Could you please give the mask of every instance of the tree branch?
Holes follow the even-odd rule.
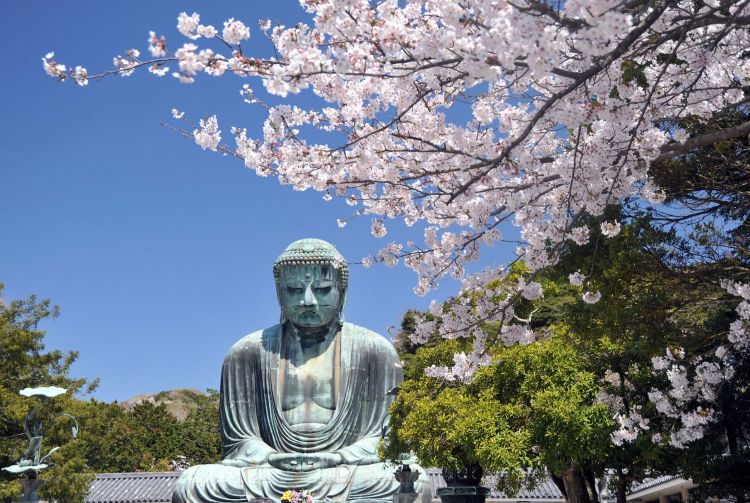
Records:
[[[740,137],[750,133],[750,121],[732,127],[723,129],[692,138],[679,142],[668,144],[662,147],[660,155],[651,162],[656,162],[668,159],[688,152],[694,149],[707,146],[723,140],[731,139]]]

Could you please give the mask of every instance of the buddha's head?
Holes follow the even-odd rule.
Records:
[[[282,312],[282,320],[290,322],[297,328],[306,331],[317,331],[325,329],[335,323],[340,324],[342,320],[342,314],[348,283],[348,267],[346,262],[338,251],[328,242],[317,239],[303,239],[291,243],[274,262],[274,273],[278,297]]]

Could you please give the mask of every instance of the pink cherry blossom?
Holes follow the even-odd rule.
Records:
[[[166,48],[166,39],[163,35],[157,39],[156,33],[150,30],[148,40],[148,49],[152,57],[157,58],[163,57],[167,55]]]
[[[201,36],[207,38],[212,38],[216,36],[218,32],[214,26],[209,25],[203,26],[205,25],[199,25],[197,29],[197,33]]]
[[[380,238],[384,237],[387,233],[387,229],[382,219],[373,219],[371,227],[371,234],[376,237]]]
[[[745,56],[750,34],[738,20],[750,17],[750,3],[730,3],[719,9],[717,2],[625,2],[574,0],[559,3],[432,0],[367,2],[347,0],[318,0],[302,3],[311,21],[288,27],[259,22],[274,50],[258,49],[253,55],[239,44],[251,35],[245,23],[232,17],[224,23],[220,38],[214,27],[200,24],[200,14],[179,13],[176,29],[190,41],[170,53],[165,38],[149,33],[147,61],[135,49],[114,58],[114,69],[84,79],[116,74],[127,76],[143,66],[155,76],[167,74],[167,63],[178,68],[171,75],[186,84],[204,76],[234,75],[258,81],[281,102],[264,106],[267,115],[257,136],[247,136],[258,128],[232,127],[236,147],[223,146],[261,176],[274,176],[298,190],[312,189],[345,200],[357,214],[373,218],[372,234],[386,236],[385,219],[398,219],[422,233],[422,242],[390,243],[362,261],[362,265],[403,263],[417,274],[415,292],[425,296],[447,275],[460,281],[460,292],[440,305],[441,325],[432,329],[445,338],[472,338],[475,347],[448,368],[429,371],[464,383],[480,365],[488,364],[486,335],[475,328],[485,322],[502,323],[501,342],[524,343],[535,339],[526,322],[517,323],[513,307],[519,298],[538,298],[542,292],[530,276],[522,288],[494,286],[507,275],[507,264],[496,264],[474,274],[467,273],[486,247],[506,244],[499,227],[510,222],[518,228],[516,256],[532,274],[557,262],[562,247],[588,244],[591,232],[585,221],[600,221],[605,208],[626,198],[640,197],[642,206],[663,204],[666,196],[649,173],[650,162],[685,153],[686,131],[662,126],[662,122],[706,118],[744,102],[741,85],[750,77],[750,63]],[[683,358],[676,354],[659,372],[670,372],[676,386],[663,395],[676,406],[681,388],[686,396],[707,397],[716,375],[729,376],[729,367],[701,367],[700,384],[692,378],[699,362],[677,362]],[[732,284],[726,290],[742,298],[725,344],[727,353],[750,347],[748,286]],[[694,408],[669,438],[675,444],[688,442],[713,415],[706,406],[699,414]],[[199,147],[219,151],[220,132],[214,115],[192,132]],[[43,70],[56,80],[80,80],[50,54],[43,59]],[[642,426],[635,416],[623,415],[618,439],[625,441]],[[599,227],[606,238],[621,232],[620,222],[604,222]],[[317,97],[316,104],[303,107],[295,95],[307,90]],[[243,101],[260,103],[249,84],[241,89]],[[635,82],[623,69],[634,65],[641,69],[643,78]],[[571,285],[582,286],[587,278],[580,271],[569,275]],[[599,291],[585,291],[583,302],[594,303],[602,298]],[[679,365],[685,367],[688,384],[684,385]]]
[[[621,229],[621,224],[617,221],[612,222],[603,222],[600,226],[602,234],[607,237],[612,237],[616,236],[620,233]]]
[[[571,285],[578,286],[582,286],[585,280],[585,275],[583,275],[580,271],[576,271],[576,272],[570,274],[568,278]]]
[[[602,296],[599,291],[587,291],[583,294],[582,298],[585,303],[589,304],[593,304],[598,303]]]
[[[190,15],[184,12],[179,14],[177,28],[182,35],[193,40],[197,39],[201,36],[196,33],[200,22],[200,15],[194,12]]]
[[[222,34],[223,39],[229,44],[235,45],[250,37],[250,32],[248,27],[244,25],[241,21],[230,18],[228,21],[224,22],[224,27]]]
[[[88,85],[88,73],[86,69],[80,66],[76,66],[72,75],[72,77],[79,86],[84,86]]]
[[[216,116],[212,116],[205,120],[201,119],[199,123],[200,124],[200,128],[193,131],[193,135],[196,143],[203,149],[216,150],[221,138],[221,136]]]

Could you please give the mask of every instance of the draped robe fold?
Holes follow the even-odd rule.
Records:
[[[287,423],[280,405],[279,385],[280,351],[283,332],[281,325],[250,334],[239,341],[230,349],[222,368],[220,413],[223,450],[223,460],[217,465],[201,465],[188,469],[178,482],[173,501],[212,501],[250,501],[256,497],[265,497],[277,500],[286,489],[309,489],[317,501],[390,501],[398,486],[393,474],[393,468],[377,462],[377,446],[387,422],[390,397],[386,394],[402,380],[396,352],[390,343],[378,334],[346,322],[338,336],[340,361],[334,375],[338,375],[336,408],[330,421],[319,429],[308,431],[296,429]],[[339,453],[345,462],[340,466],[303,472],[290,472],[277,469],[267,464],[268,454],[275,453]]]

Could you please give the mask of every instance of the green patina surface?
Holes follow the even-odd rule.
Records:
[[[191,467],[179,478],[173,502],[239,502],[262,498],[278,499],[287,489],[308,489],[316,501],[349,501],[390,502],[400,486],[393,473],[395,468],[378,461],[377,447],[387,425],[388,407],[393,397],[389,394],[402,380],[398,357],[391,343],[380,335],[350,323],[343,323],[343,310],[349,278],[347,262],[332,245],[319,239],[303,239],[290,244],[276,260],[273,269],[281,311],[280,324],[253,333],[239,340],[229,351],[222,367],[221,396],[221,424],[224,458],[217,464]],[[424,475],[415,484],[424,501],[429,501],[430,491]]]

